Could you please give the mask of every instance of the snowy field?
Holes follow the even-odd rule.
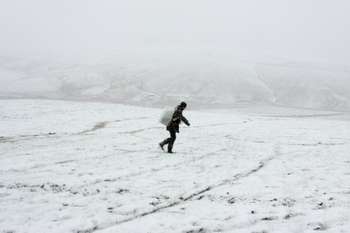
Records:
[[[240,108],[229,110],[185,111],[185,115],[191,123],[191,127],[182,126],[174,148],[175,154],[164,153],[157,147],[157,143],[169,135],[158,121],[162,110],[113,104],[43,100],[0,100],[0,232],[61,233],[65,232],[86,233],[98,232],[105,233],[155,233],[176,232],[197,233],[220,232],[275,233],[292,232],[350,232],[350,116],[345,113],[290,109]]]

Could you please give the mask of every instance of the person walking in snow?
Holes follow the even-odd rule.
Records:
[[[171,118],[169,122],[166,127],[170,134],[170,137],[166,139],[159,143],[160,148],[164,151],[164,146],[167,145],[168,145],[167,152],[169,153],[173,153],[172,149],[175,141],[176,139],[176,133],[179,133],[179,126],[181,122],[183,122],[188,126],[190,126],[190,124],[188,120],[182,115],[183,110],[185,109],[187,105],[185,102],[181,102],[175,109],[174,113],[173,113]]]

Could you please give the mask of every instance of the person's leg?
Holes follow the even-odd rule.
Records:
[[[170,130],[169,129],[170,137],[166,139],[159,143],[159,145],[163,151],[165,149],[163,148],[165,145],[170,143],[172,139],[171,138],[171,134],[172,134]]]
[[[170,132],[170,139],[168,143],[168,153],[172,153],[172,149],[175,141],[176,139],[176,132],[177,131],[173,130],[168,131]]]

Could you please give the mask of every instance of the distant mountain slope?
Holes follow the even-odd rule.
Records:
[[[229,107],[238,103],[259,104],[259,103],[333,110],[350,110],[350,74],[349,70],[312,64],[296,63],[273,64],[251,63],[226,60],[204,59],[177,59],[124,60],[105,62],[88,65],[56,63],[40,60],[32,61],[0,58],[0,97],[29,97],[79,99],[113,101],[151,106],[173,104],[181,100],[191,101],[193,106],[222,107]]]

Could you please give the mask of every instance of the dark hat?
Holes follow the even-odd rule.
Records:
[[[184,108],[188,105],[184,102],[181,102],[179,106],[183,108]]]

